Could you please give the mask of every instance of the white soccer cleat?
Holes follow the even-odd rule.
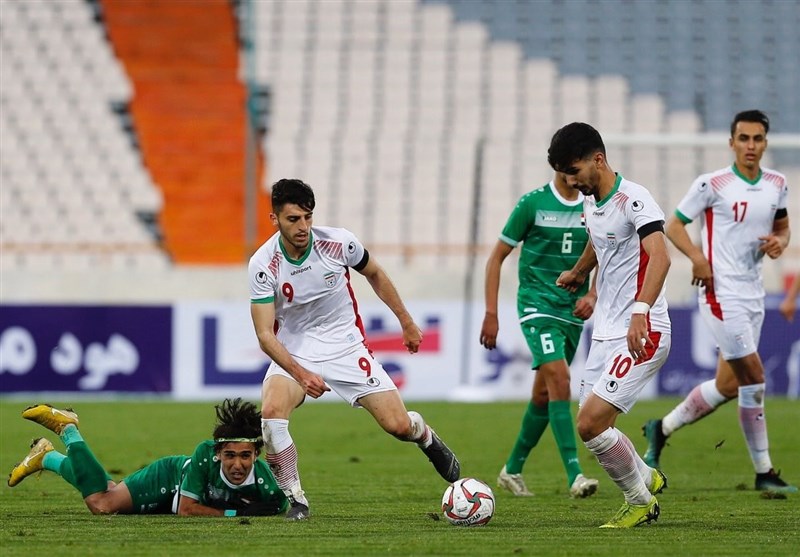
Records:
[[[497,480],[498,487],[499,486],[506,489],[516,496],[533,496],[534,494],[530,491],[528,489],[521,474],[508,474],[505,464],[499,473]]]
[[[585,477],[583,474],[579,474],[574,480],[570,489],[570,498],[586,498],[592,495],[597,491],[599,484],[599,480]]]

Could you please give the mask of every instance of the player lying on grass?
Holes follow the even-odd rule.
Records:
[[[164,457],[133,473],[117,483],[113,482],[87,445],[78,429],[79,418],[72,410],[60,410],[46,404],[39,404],[26,409],[21,415],[57,433],[66,446],[66,455],[56,451],[52,443],[44,438],[35,440],[27,457],[12,470],[7,483],[13,487],[32,474],[44,470],[53,471],[81,492],[87,506],[93,514],[176,514],[186,516],[219,516],[274,515],[284,512],[288,506],[287,498],[278,487],[267,463],[257,459],[262,446],[260,413],[254,404],[237,399],[227,399],[215,407],[217,419],[212,440],[200,442],[191,457],[185,455]]]

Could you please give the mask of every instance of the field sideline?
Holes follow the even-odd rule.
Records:
[[[622,495],[581,445],[580,454],[585,473],[600,480],[600,491],[593,499],[570,501],[564,475],[551,433],[546,433],[524,472],[535,498],[517,498],[497,489],[497,512],[490,524],[482,528],[456,528],[438,519],[440,499],[446,486],[416,447],[398,442],[381,432],[364,411],[353,410],[343,404],[311,404],[294,414],[291,433],[298,445],[303,483],[311,503],[312,519],[304,523],[286,523],[282,517],[205,519],[168,516],[92,516],[83,504],[79,493],[51,472],[29,478],[15,488],[0,487],[0,553],[10,556],[59,555],[336,555],[648,555],[798,555],[800,548],[800,495],[768,500],[752,489],[754,476],[739,427],[735,403],[726,405],[714,415],[674,436],[661,459],[670,487],[659,497],[663,513],[657,524],[624,531],[597,530],[597,526],[612,516],[622,502]],[[75,402],[84,437],[115,480],[161,456],[190,453],[199,441],[210,436],[214,418],[213,403],[138,402],[127,399],[122,402]],[[486,404],[410,403],[408,408],[420,411],[461,458],[463,475],[478,477],[494,487],[496,476],[515,437],[524,402]],[[800,402],[769,398],[767,412],[773,461],[790,483],[800,483]],[[63,445],[51,432],[18,417],[29,401],[4,399],[0,401],[0,467],[4,476],[26,454],[31,438],[46,436],[63,452]],[[642,452],[644,445],[639,429],[646,418],[661,415],[677,402],[674,398],[641,402],[618,423]]]

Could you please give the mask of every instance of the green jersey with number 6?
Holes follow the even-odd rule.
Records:
[[[589,280],[576,292],[572,293],[557,286],[556,281],[561,272],[571,269],[582,253],[588,240],[588,234],[583,222],[583,195],[574,201],[565,200],[551,182],[522,196],[510,215],[499,239],[513,247],[522,244],[518,267],[519,285],[517,301],[520,319],[534,319],[538,317],[550,317],[578,324],[584,322],[573,314],[576,300],[588,292]]]

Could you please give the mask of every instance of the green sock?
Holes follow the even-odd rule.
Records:
[[[65,455],[56,451],[51,451],[46,454],[43,459],[43,465],[44,469],[54,472],[60,476],[74,487],[78,490],[78,488],[69,458]]]
[[[550,401],[548,405],[548,411],[552,429],[563,464],[567,473],[569,486],[571,486],[575,479],[582,471],[578,460],[575,436],[575,432],[570,407],[570,401]]]
[[[510,474],[515,474],[520,473],[531,451],[536,445],[547,427],[549,422],[548,408],[544,407],[539,407],[530,402],[522,419],[522,424],[517,439],[510,455],[506,463],[506,471]]]
[[[58,471],[64,479],[77,488],[85,498],[92,494],[106,491],[108,487],[109,476],[97,460],[75,426],[71,424],[65,427],[60,436],[67,448],[67,461],[61,463]]]

